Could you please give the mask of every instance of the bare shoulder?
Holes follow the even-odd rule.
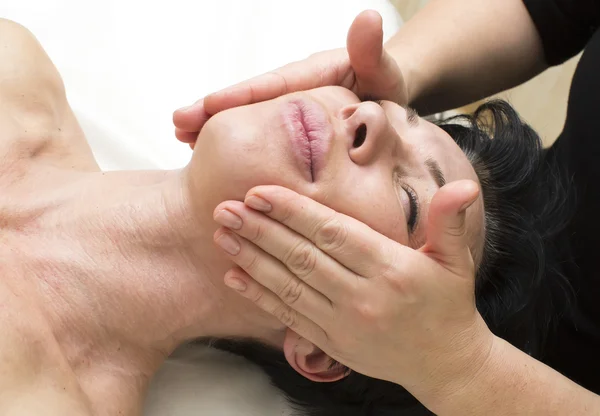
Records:
[[[0,159],[22,162],[37,159],[51,160],[55,165],[62,165],[85,170],[94,170],[98,169],[88,144],[68,102],[64,84],[60,73],[35,36],[27,29],[18,23],[0,18]]]

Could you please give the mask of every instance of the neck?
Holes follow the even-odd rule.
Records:
[[[119,391],[106,392],[113,397],[122,396],[122,401],[114,400],[123,411],[123,402],[139,407],[127,397],[140,397],[152,374],[177,345],[192,338],[206,336],[271,337],[274,330],[227,306],[229,295],[220,283],[223,275],[231,265],[215,251],[211,238],[217,226],[193,213],[187,199],[181,171],[159,172],[120,172],[71,175],[72,180],[56,179],[55,184],[64,183],[36,199],[32,212],[43,212],[29,226],[21,227],[22,245],[27,248],[30,276],[36,283],[42,305],[48,305],[44,312],[59,344],[81,381],[83,387],[110,389],[111,385],[119,386]],[[113,383],[116,378],[125,383]]]

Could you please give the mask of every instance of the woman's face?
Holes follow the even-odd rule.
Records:
[[[246,193],[254,186],[274,184],[284,186],[365,223],[375,230],[400,243],[417,248],[425,242],[428,208],[432,197],[444,183],[462,179],[478,180],[469,161],[450,136],[439,128],[392,102],[361,102],[351,91],[338,87],[325,87],[305,92],[291,94],[269,101],[224,111],[210,118],[200,134],[190,167],[192,190],[203,200],[196,203],[212,219],[212,211],[222,200],[243,200]],[[483,208],[480,198],[467,212],[467,223],[472,250],[479,252],[483,242]]]

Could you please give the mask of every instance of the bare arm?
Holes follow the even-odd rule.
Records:
[[[386,49],[395,59],[403,72],[408,90],[409,103],[424,113],[430,113],[460,106],[520,84],[546,69],[541,41],[527,10],[521,0],[431,0],[431,2],[403,27],[386,43]]]
[[[430,409],[440,416],[478,415],[495,416],[521,415],[538,416],[560,416],[564,415],[579,416],[591,416],[600,414],[600,397],[584,389],[552,369],[522,352],[503,340],[497,338],[488,360],[475,376],[463,379],[458,378],[446,384],[439,390],[429,390],[426,394],[419,397]]]

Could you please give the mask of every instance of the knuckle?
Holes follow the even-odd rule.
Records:
[[[385,279],[392,296],[397,300],[396,305],[397,307],[401,304],[409,308],[409,309],[423,303],[423,274],[417,271],[417,275],[409,274],[411,275],[401,275],[391,276]],[[427,269],[424,274],[428,276],[434,275],[438,272],[435,270]]]
[[[279,221],[283,224],[289,224],[289,223],[293,216],[293,208],[291,204],[290,204],[285,203],[281,208],[280,216],[279,217]]]
[[[258,243],[264,240],[265,236],[265,230],[264,226],[259,223],[257,223],[254,228],[254,229],[250,238],[250,242],[251,241]]]
[[[322,85],[326,85],[327,78],[328,72],[326,68],[322,66],[317,69],[317,75],[319,80],[319,84]]]
[[[370,324],[375,323],[379,321],[382,315],[380,311],[381,307],[372,302],[368,301],[363,301],[358,303],[355,309],[359,316],[361,320]]]
[[[280,86],[281,86],[279,91],[278,96],[284,95],[290,92],[288,88],[288,83],[286,77],[281,73],[277,70],[267,73],[269,74],[267,75],[280,81]]]
[[[283,324],[289,328],[293,329],[297,327],[298,323],[297,315],[293,310],[286,306],[280,306],[275,309],[274,314]]]
[[[401,294],[405,297],[412,293],[414,293],[414,289],[411,283],[411,279],[400,277],[402,276],[387,276],[386,279],[395,293],[397,294]]]
[[[402,296],[402,299],[405,300],[416,293],[416,288],[415,284],[418,279],[418,276],[423,272],[422,268],[417,265],[413,265],[410,263],[400,266],[395,262],[387,264],[381,276],[393,291],[396,296]]]
[[[465,227],[461,224],[457,224],[455,225],[449,225],[445,228],[445,232],[448,236],[453,237],[461,237],[464,235],[465,231]]]
[[[402,274],[402,273],[398,266],[399,265],[403,264],[399,258],[399,254],[394,250],[390,250],[386,252],[387,256],[381,256],[380,261],[382,262],[381,266],[381,270],[380,274],[384,279],[393,281],[398,279]]]
[[[302,241],[294,246],[285,257],[284,262],[292,273],[296,274],[298,277],[303,278],[312,273],[316,265],[316,260],[317,256],[316,249],[310,242]]]
[[[302,297],[303,293],[303,289],[301,284],[292,279],[288,279],[290,280],[283,286],[279,293],[279,297],[283,300],[283,302],[289,305],[293,305],[298,302],[298,300]]]
[[[346,243],[348,236],[348,230],[344,223],[334,216],[323,223],[317,230],[314,237],[314,240],[317,246],[325,250],[334,250],[342,248]]]
[[[405,248],[396,244],[387,245],[379,250],[378,262],[382,265],[380,275],[382,279],[399,289],[405,288],[409,288],[414,281],[419,281],[418,277],[430,273],[435,273],[431,268],[429,260],[426,256],[411,249],[406,250]]]
[[[258,255],[254,254],[249,257],[245,263],[245,266],[243,266],[243,270],[244,268],[248,274],[252,275],[257,272],[260,266],[260,259]]]
[[[254,303],[261,306],[263,298],[263,293],[261,290],[257,290],[250,296],[250,300]]]
[[[258,95],[258,91],[257,91],[255,86],[251,84],[248,86],[250,98],[250,102],[256,102]]]

